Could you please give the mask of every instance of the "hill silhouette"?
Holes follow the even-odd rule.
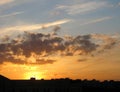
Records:
[[[4,80],[10,80],[8,78],[1,75],[0,76],[0,81],[1,79]]]
[[[99,81],[94,79],[93,80],[89,80],[85,79],[86,80],[79,80],[81,79],[74,80],[67,78],[55,79],[47,80],[41,79],[43,80],[37,80],[33,79],[29,80],[8,80],[10,79],[3,77],[5,76],[0,75],[0,92],[120,92],[120,81],[116,81],[112,80],[108,81],[106,80],[102,82]]]

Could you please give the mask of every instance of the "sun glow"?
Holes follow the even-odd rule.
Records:
[[[42,79],[46,76],[43,76],[43,71],[39,71],[38,66],[28,65],[26,65],[25,68],[26,68],[26,72],[24,74],[24,79],[27,79],[34,78],[38,80],[41,79]]]
[[[44,77],[41,72],[33,71],[35,72],[31,71],[33,72],[29,72],[25,73],[24,79],[27,79],[34,78],[38,80],[44,78]]]

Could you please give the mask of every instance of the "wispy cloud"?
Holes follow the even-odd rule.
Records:
[[[72,15],[76,14],[85,13],[96,10],[97,9],[102,8],[106,6],[108,6],[107,2],[102,2],[104,1],[98,2],[94,1],[92,2],[88,2],[80,4],[82,3],[78,4],[70,5],[61,5],[57,6],[57,8],[56,9],[65,11],[66,13]]]
[[[100,22],[102,22],[106,20],[112,19],[112,17],[108,16],[106,17],[104,17],[96,19],[89,21],[86,22],[79,25],[83,25],[94,24]]]
[[[120,7],[120,2],[118,4]]]
[[[11,17],[9,16],[14,16],[24,13],[23,11],[21,12],[14,12],[9,14],[3,15],[0,16],[0,18]]]
[[[2,5],[10,3],[14,1],[15,0],[0,0],[0,5]]]
[[[18,26],[14,26],[0,29],[3,30],[0,32],[5,33],[3,32],[7,33],[5,32],[19,31],[31,31],[40,29],[47,28],[49,27],[58,25],[66,23],[70,21],[70,19],[62,19],[64,20],[54,21],[56,22],[51,22],[43,24],[31,24]]]

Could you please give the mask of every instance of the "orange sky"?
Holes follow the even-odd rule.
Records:
[[[120,0],[0,0],[0,74],[5,76],[11,79],[30,79],[30,77],[34,77],[38,79],[45,78],[43,79],[60,78],[64,78],[68,77],[72,79],[88,79],[109,80],[111,79],[116,80],[120,80]]]
[[[40,79],[45,78],[43,79],[60,78],[64,78],[68,77],[74,79],[96,79],[103,80],[108,79],[108,80],[112,79],[116,80],[120,80],[120,61],[119,54],[120,56],[120,51],[119,46],[115,48],[114,48],[111,50],[104,52],[103,53],[96,56],[92,57],[88,55],[82,56],[70,56],[56,57],[58,58],[57,61],[52,64],[39,65],[25,64],[16,64],[4,62],[4,63],[0,65],[0,74],[1,74],[11,79],[28,79],[31,77],[36,77],[36,79]],[[80,58],[82,59],[80,60],[86,60],[84,61],[78,62],[77,59]]]

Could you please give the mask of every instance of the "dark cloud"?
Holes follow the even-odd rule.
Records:
[[[46,59],[49,57],[58,56],[56,55],[65,56],[70,56],[91,54],[91,53],[96,51],[100,48],[103,48],[100,50],[107,49],[111,49],[117,42],[114,38],[110,37],[108,37],[103,39],[102,40],[103,36],[97,35],[90,35],[92,34],[84,35],[80,35],[75,37],[69,36],[61,37],[57,35],[57,31],[60,29],[59,26],[56,26],[53,31],[54,33],[54,35],[50,33],[46,34],[42,33],[34,33],[24,32],[24,34],[16,36],[14,39],[10,39],[10,37],[6,36],[3,41],[0,42],[0,63],[6,62],[10,62],[18,64],[24,64],[22,63],[28,64],[26,63],[41,64],[51,64],[58,60],[50,59]],[[98,41],[101,40],[102,42],[102,43]],[[97,38],[97,42],[96,40]],[[79,61],[81,61],[80,59]],[[83,59],[82,61],[84,61]],[[103,44],[104,43],[106,44]]]
[[[56,62],[56,60],[48,59],[44,60],[46,59],[37,59],[36,62],[37,60],[37,64],[44,64],[48,63],[49,64],[54,64],[52,63]]]
[[[8,42],[10,38],[8,37],[10,36],[6,35],[0,40],[3,42]]]
[[[81,59],[76,60],[79,62],[83,62],[88,60],[85,58]]]
[[[57,35],[57,33],[61,28],[61,27],[57,25],[57,27],[56,25],[53,29],[52,35]]]
[[[82,52],[82,53],[86,54],[90,53],[95,50],[96,50],[96,49],[99,45],[97,43],[93,43],[91,40],[91,38],[92,40],[91,35],[85,35],[81,36],[77,36],[74,40],[74,44],[75,43],[80,46],[79,47],[78,50],[79,48]]]
[[[97,53],[101,53],[107,50],[111,49],[117,45],[118,44],[119,44],[120,39],[119,38],[120,36],[118,35],[112,35],[98,34],[93,34],[91,35],[94,40],[96,40],[96,41],[100,46],[97,52]]]

